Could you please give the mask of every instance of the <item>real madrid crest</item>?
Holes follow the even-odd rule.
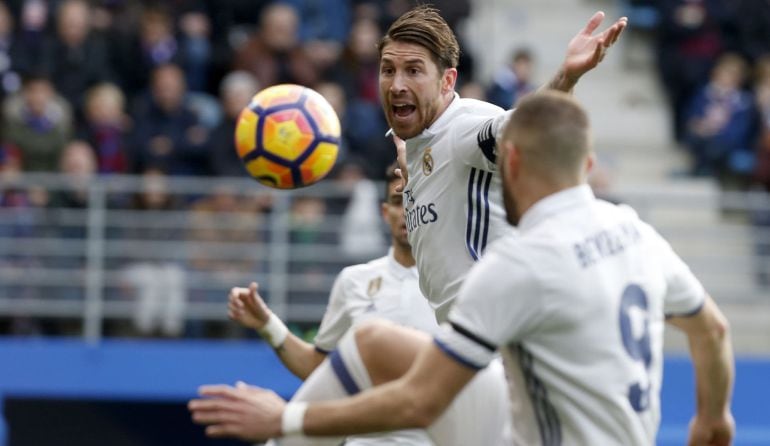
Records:
[[[372,297],[380,290],[382,283],[382,278],[383,277],[379,276],[370,281],[368,285],[367,292],[368,297]]]
[[[431,154],[431,147],[425,149],[425,151],[423,155],[423,159],[422,168],[424,175],[428,176],[432,173],[434,166],[434,161]]]

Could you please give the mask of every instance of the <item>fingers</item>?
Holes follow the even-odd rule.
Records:
[[[597,29],[604,19],[605,15],[603,11],[597,11],[591,18],[584,29],[583,28],[582,33],[590,36]]]
[[[605,48],[608,48],[614,44],[617,40],[623,31],[627,26],[627,17],[621,17],[615,24],[603,32],[601,36],[602,42]]]
[[[198,394],[204,397],[237,399],[239,395],[235,388],[231,386],[224,384],[216,384],[214,385],[207,385],[201,386],[198,390]],[[211,401],[204,399],[192,400],[195,401],[202,401],[200,402]]]
[[[400,183],[396,185],[395,190],[396,192],[400,193],[404,192],[405,182],[402,172],[400,168],[395,168],[394,172],[397,177],[401,179]]]

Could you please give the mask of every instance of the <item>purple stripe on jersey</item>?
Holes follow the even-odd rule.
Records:
[[[334,350],[329,357],[331,365],[335,373],[348,394],[353,395],[359,393],[360,389],[349,372],[343,361],[339,351]]]
[[[438,339],[434,338],[434,343],[448,356],[456,361],[462,365],[475,370],[481,370],[486,366],[480,366],[471,362],[452,350],[449,346],[442,342]]]
[[[484,215],[484,227],[481,246],[480,250],[483,253],[487,244],[489,224],[490,207],[489,206],[489,199],[488,199],[491,180],[493,174],[490,172],[487,177],[484,186],[484,193],[483,191],[485,212]]]
[[[466,239],[466,245],[469,252],[474,261],[478,261],[478,256],[474,248],[471,243],[471,236],[473,224],[473,189],[475,176],[477,169],[473,167],[470,172],[470,175],[468,183],[467,210]]]
[[[481,225],[482,212],[481,205],[481,197],[482,185],[487,173],[483,171],[479,171],[479,174],[477,180],[475,192],[476,195],[475,206],[476,215],[475,220],[476,224],[473,242],[473,246],[476,253],[479,255],[482,253],[479,246]]]
[[[519,344],[517,347],[520,367],[524,378],[527,392],[528,393],[537,422],[541,439],[543,446],[560,446],[562,443],[562,435],[559,416],[556,410],[549,400],[546,387],[534,371],[532,354]]]

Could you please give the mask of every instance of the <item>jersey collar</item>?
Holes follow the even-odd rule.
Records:
[[[397,279],[401,280],[409,276],[417,277],[418,275],[416,266],[408,267],[403,266],[395,259],[394,254],[394,249],[391,247],[388,252],[387,258],[389,267],[396,277]]]
[[[584,184],[566,189],[550,195],[538,201],[526,211],[519,221],[518,229],[523,233],[539,224],[550,217],[566,208],[584,204],[593,201],[595,197],[591,188],[587,184]]]

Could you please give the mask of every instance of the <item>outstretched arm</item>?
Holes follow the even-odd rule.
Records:
[[[735,423],[730,410],[730,403],[734,377],[734,362],[727,320],[710,297],[707,297],[703,308],[694,316],[670,318],[668,322],[684,331],[688,338],[695,370],[697,409],[690,426],[690,434],[689,445],[730,445],[734,435]]]
[[[568,45],[566,55],[561,67],[553,78],[540,89],[554,89],[566,92],[571,92],[578,81],[583,75],[597,66],[603,59],[607,51],[617,40],[627,25],[627,17],[621,17],[611,26],[602,32],[595,35],[593,34],[604,20],[605,14],[599,11],[590,19],[585,28],[575,35]]]
[[[248,288],[235,287],[230,291],[228,303],[228,314],[231,319],[238,322],[245,327],[256,330],[268,342],[272,345],[283,364],[296,376],[305,380],[327,355],[316,350],[314,346],[291,333],[275,315],[271,312],[258,292],[258,285],[252,282]]]
[[[288,405],[271,391],[247,386],[206,386],[201,389],[201,395],[207,398],[190,401],[189,406],[195,423],[207,425],[206,434],[213,437],[235,437],[248,441],[257,441],[300,432],[313,436],[336,435],[348,435],[416,427],[427,427],[445,410],[460,391],[473,377],[477,371],[460,364],[438,348],[434,343],[429,343],[421,350],[409,371],[400,379],[372,388],[353,397],[340,400],[314,403],[292,403]]]

